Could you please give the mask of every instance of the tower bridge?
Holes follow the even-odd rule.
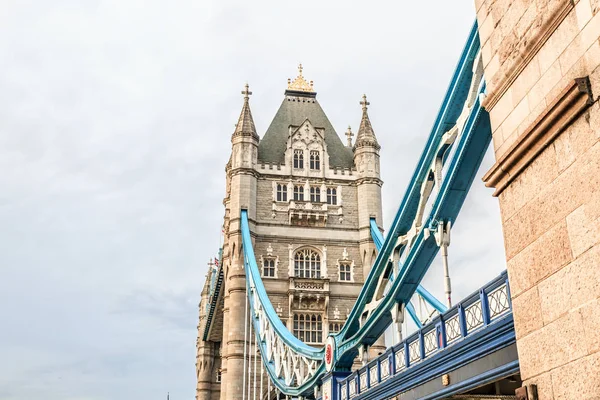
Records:
[[[319,104],[313,82],[305,80],[301,65],[297,78],[289,80],[281,106],[262,138],[257,134],[251,112],[249,87],[244,88],[242,112],[231,139],[232,151],[226,170],[224,241],[217,263],[210,269],[202,294],[197,352],[197,400],[229,399],[320,398],[324,400],[377,399],[600,399],[600,299],[600,107],[596,93],[600,93],[600,6],[591,0],[530,2],[477,0],[477,16],[429,136],[423,138],[423,152],[387,232],[383,235],[379,143],[369,117],[367,96],[361,100],[362,115],[354,144],[350,128],[344,145]],[[447,255],[452,230],[471,186],[484,184],[494,188],[501,211],[508,270],[465,299],[453,299]],[[445,299],[437,299],[420,283],[435,257],[439,256],[444,267]],[[480,182],[474,177],[489,146],[493,147],[497,161]],[[417,329],[404,338],[402,326],[410,319]]]

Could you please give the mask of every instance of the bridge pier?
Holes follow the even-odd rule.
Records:
[[[536,384],[539,399],[596,398],[600,393],[600,315],[600,157],[600,107],[597,96],[600,92],[600,4],[594,0],[557,1],[539,0],[534,2],[475,0],[488,95],[483,104],[490,114],[496,163],[483,179],[487,185],[494,187],[500,203],[521,373],[525,385]]]

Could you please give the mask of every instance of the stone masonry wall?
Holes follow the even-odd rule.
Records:
[[[518,146],[534,122],[544,118],[548,111],[575,78],[589,76],[595,102],[565,128],[499,195],[521,371],[524,384],[537,384],[539,400],[578,399],[600,399],[600,232],[600,106],[596,98],[600,92],[600,3],[596,0],[561,1],[555,0],[476,0],[477,13],[488,92],[484,105],[490,113],[497,161]]]

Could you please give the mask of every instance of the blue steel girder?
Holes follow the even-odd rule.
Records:
[[[491,132],[488,113],[481,107],[479,96],[475,96],[473,105],[462,130],[453,144],[450,159],[447,152],[440,155],[440,149],[444,148],[442,140],[445,133],[454,127],[472,90],[473,68],[479,53],[479,41],[476,24],[472,30],[445,98],[416,170],[375,262],[344,327],[336,336],[339,357],[338,368],[349,368],[355,355],[357,347],[374,343],[391,323],[390,309],[397,303],[407,304],[438,251],[438,247],[433,236],[429,234],[429,229],[435,229],[440,222],[454,222],[456,218],[491,139]],[[373,301],[380,276],[387,268],[390,257],[397,246],[399,237],[406,235],[413,226],[422,199],[421,192],[424,182],[431,179],[431,164],[440,157],[447,163],[444,167],[446,171],[430,212],[422,224],[422,228],[416,236],[399,271],[399,277],[392,283],[389,291],[367,318],[361,321],[366,304]],[[476,89],[478,94],[486,91],[483,79]]]
[[[454,223],[491,139],[488,113],[481,107],[479,95],[485,91],[484,79],[474,79],[474,65],[478,67],[479,41],[476,24],[471,32],[419,162],[386,237],[382,244],[373,266],[342,330],[333,336],[335,341],[334,363],[335,369],[349,369],[360,346],[373,344],[382,334],[392,321],[390,310],[397,304],[407,304],[436,255],[439,248],[432,233],[440,223]],[[265,368],[272,382],[283,393],[294,396],[311,394],[314,386],[324,375],[324,350],[309,346],[293,336],[278,317],[266,293],[254,254],[247,211],[241,210],[241,225],[250,315]],[[399,266],[398,273],[385,295],[379,298],[382,275],[389,267],[389,258],[398,247],[405,257]],[[430,211],[424,215],[433,184],[438,187]],[[409,242],[398,240],[410,236]]]
[[[428,304],[440,313],[447,311],[447,307],[421,285],[419,284],[416,290],[417,294],[423,298],[426,302]],[[371,236],[378,251],[381,249],[384,239],[382,234],[377,225],[375,218],[371,218],[370,221]],[[418,323],[416,318],[416,313],[414,313],[414,307],[412,307],[412,312],[408,310],[410,315],[414,322],[419,326],[421,325],[420,320]],[[393,273],[390,273],[389,278],[389,282],[394,280]]]

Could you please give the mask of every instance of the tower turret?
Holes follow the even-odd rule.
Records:
[[[223,247],[223,266],[225,270],[225,285],[223,313],[223,325],[222,342],[225,350],[222,356],[222,378],[243,376],[244,355],[243,350],[244,335],[245,274],[243,266],[242,245],[240,223],[240,210],[246,209],[252,225],[256,220],[257,178],[258,174],[256,170],[259,139],[252,116],[249,103],[250,90],[247,83],[243,92],[243,104],[239,120],[231,137],[232,147],[231,158],[226,167],[228,189],[225,201],[225,237]],[[231,378],[229,385],[221,386],[221,398],[230,399],[239,399],[242,395],[242,381]]]
[[[367,100],[366,95],[363,95],[363,99],[360,103],[362,107],[362,115],[360,125],[356,137],[356,141],[353,148],[354,154],[354,161],[359,177],[357,181],[358,193],[358,202],[359,224],[361,247],[361,254],[366,254],[363,266],[365,275],[366,276],[371,267],[373,260],[373,256],[376,254],[374,244],[372,243],[370,231],[370,218],[375,218],[379,226],[382,226],[381,206],[381,190],[382,182],[380,178],[380,164],[379,153],[380,147],[371,124],[368,114],[368,107],[370,104]]]
[[[358,195],[359,243],[360,253],[364,257],[363,266],[363,275],[367,276],[375,260],[377,252],[370,231],[370,218],[375,218],[379,227],[383,225],[382,214],[381,187],[383,183],[380,177],[380,158],[379,153],[380,147],[371,124],[368,114],[368,108],[370,104],[367,100],[366,95],[363,95],[361,103],[362,109],[362,115],[360,124],[353,149],[355,166],[359,177],[356,182]],[[377,342],[372,345],[370,351],[372,357],[386,349],[381,337]]]

